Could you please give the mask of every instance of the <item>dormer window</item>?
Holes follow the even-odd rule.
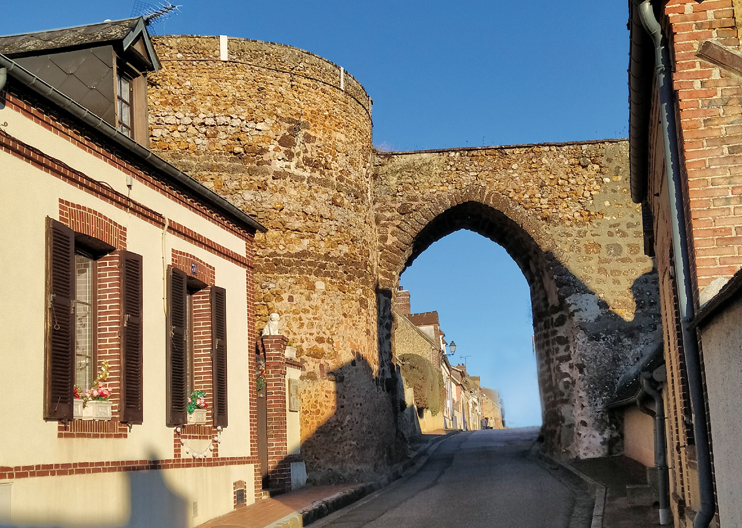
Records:
[[[128,137],[132,137],[132,81],[130,77],[120,71],[117,76],[118,80],[117,85],[117,129]]]
[[[137,17],[128,19],[42,32],[0,37],[0,53],[7,56],[107,123],[120,133],[146,147],[150,144],[147,120],[147,73],[159,70],[159,63],[143,18]]]

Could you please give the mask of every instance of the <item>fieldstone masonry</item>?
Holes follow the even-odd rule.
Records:
[[[395,432],[397,380],[394,362],[392,306],[401,271],[432,243],[457,229],[471,229],[504,246],[522,269],[532,289],[535,337],[546,437],[552,451],[583,457],[606,455],[619,440],[616,425],[609,423],[602,406],[623,366],[634,360],[659,329],[653,261],[643,255],[641,214],[628,195],[627,143],[616,141],[382,154],[372,149],[371,101],[362,86],[343,69],[313,54],[283,45],[239,39],[228,39],[228,61],[220,61],[218,37],[155,37],[154,42],[163,67],[149,82],[150,141],[154,151],[259,220],[270,231],[256,235],[256,327],[261,328],[273,311],[282,314],[282,329],[304,365],[302,380],[302,453],[311,476],[321,481],[352,477],[399,457],[402,445]]]
[[[459,229],[472,230],[503,246],[520,267],[530,286],[541,395],[547,445],[554,451],[573,457],[590,457],[610,454],[620,437],[602,407],[615,385],[617,375],[660,335],[656,277],[651,259],[643,255],[643,237],[640,208],[631,202],[628,191],[628,144],[624,141],[594,142],[376,154],[373,193],[375,220],[378,228],[379,286],[395,291],[401,272],[432,243]]]

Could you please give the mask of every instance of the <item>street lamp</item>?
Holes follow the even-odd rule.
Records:
[[[445,354],[448,355],[453,356],[455,353],[456,349],[456,345],[454,341],[452,341],[449,346],[450,352],[449,354]]]

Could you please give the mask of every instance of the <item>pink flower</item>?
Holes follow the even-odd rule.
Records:
[[[188,401],[189,404],[193,402],[192,401],[190,397],[189,396]]]
[[[98,397],[99,395],[99,391],[96,389],[95,388],[92,392],[92,397]]]

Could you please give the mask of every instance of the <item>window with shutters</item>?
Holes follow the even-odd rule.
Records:
[[[47,328],[45,402],[45,416],[47,420],[69,421],[75,418],[75,400],[84,399],[87,390],[92,398],[115,400],[118,405],[118,417],[122,422],[141,423],[142,415],[141,377],[142,349],[141,322],[142,291],[141,278],[141,256],[124,250],[115,252],[116,248],[87,234],[75,231],[58,221],[47,218]],[[121,339],[121,347],[116,354],[117,364],[121,365],[121,378],[117,383],[118,390],[109,396],[94,391],[102,386],[96,384],[103,361],[98,355],[98,327],[107,324],[104,328],[115,330]],[[120,290],[120,310],[112,310],[110,305],[105,305],[106,313],[99,313],[98,284],[102,283],[111,288],[106,274],[110,274],[114,268]],[[120,322],[110,322],[112,312],[121,314]],[[105,358],[111,358],[111,351],[107,349]],[[110,340],[110,335],[100,338]]]
[[[205,393],[207,413],[214,426],[227,426],[226,346],[226,293],[224,289],[206,283],[174,266],[168,268],[168,299],[167,404],[167,426],[177,426],[187,424],[194,407],[189,408],[189,398],[197,391]]]

